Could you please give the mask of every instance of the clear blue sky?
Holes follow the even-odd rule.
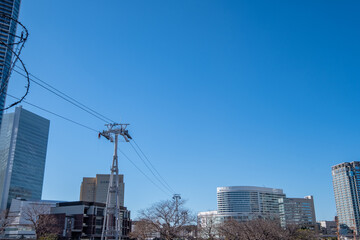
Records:
[[[359,15],[360,5],[359,1],[222,1],[218,0],[148,1],[43,0],[31,1],[22,0],[20,19],[31,33],[22,56],[30,72],[107,116],[118,121],[131,123],[130,131],[168,183],[188,201],[188,207],[195,211],[216,210],[216,186],[250,185],[282,188],[288,197],[301,197],[314,194],[317,219],[332,219],[336,213],[332,187],[331,166],[341,162],[360,160],[360,84],[359,64],[360,48]],[[51,125],[43,193],[43,199],[78,200],[82,177],[89,177],[99,173],[109,173],[113,146],[104,140],[98,140],[96,134],[24,104],[24,107],[50,119]],[[121,172],[125,174],[126,190],[125,203],[135,217],[138,210],[169,197],[157,189],[126,160],[120,157]],[[31,85],[28,101],[100,130],[104,128],[103,123],[75,108],[35,85]],[[19,94],[24,85],[23,79],[14,75],[8,93]],[[120,146],[145,172],[145,168],[127,144]]]

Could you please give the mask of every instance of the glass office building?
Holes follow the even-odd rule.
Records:
[[[337,213],[339,224],[345,224],[351,229],[355,230],[358,235],[359,233],[360,227],[359,223],[360,219],[359,207],[360,182],[360,162],[355,161],[353,162],[347,162],[336,165],[332,167],[332,171],[333,183]]]
[[[279,199],[279,205],[280,215],[281,227],[285,227],[289,225],[301,225],[309,227],[314,227],[316,224],[316,220],[314,202],[313,196],[307,196],[303,198],[285,198]]]
[[[50,121],[46,119],[26,110],[21,107],[16,107],[14,113],[4,114],[0,134],[0,209],[8,208],[13,198],[20,197],[27,200],[41,200],[45,163],[47,148]]]
[[[7,89],[7,85],[4,86],[4,82],[5,82],[9,75],[9,68],[11,63],[12,55],[12,51],[3,45],[1,42],[10,45],[14,42],[14,36],[16,32],[16,28],[17,26],[15,22],[10,22],[8,18],[1,17],[1,14],[6,14],[17,20],[18,19],[21,0],[0,0],[0,89],[3,91],[0,91],[0,109],[4,108],[5,101]],[[1,126],[3,111],[0,110],[0,124]]]
[[[235,186],[233,187],[218,187],[217,190],[218,214],[223,215],[227,215],[232,218],[240,220],[248,220],[261,217],[264,218],[279,218],[279,199],[286,197],[282,189],[267,188],[263,187],[245,186]]]
[[[304,198],[287,198],[282,189],[251,186],[231,186],[229,187],[217,187],[217,199],[218,207],[217,211],[199,212],[198,215],[198,225],[203,229],[209,229],[228,220],[235,220],[240,222],[249,221],[256,219],[266,219],[276,221],[284,227],[295,224],[312,227],[315,227],[316,221],[313,196],[308,196]]]

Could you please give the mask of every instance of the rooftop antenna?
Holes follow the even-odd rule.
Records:
[[[129,142],[132,138],[126,129],[129,124],[124,124],[112,123],[107,125],[106,123],[107,129],[99,133],[99,138],[102,136],[108,140],[114,143],[114,152],[112,164],[108,190],[105,210],[104,215],[104,219],[101,240],[106,240],[111,239],[120,240],[122,233],[122,219],[120,215],[120,209],[119,186],[119,180],[118,157],[117,153],[118,145],[118,136],[120,135],[124,138],[126,142]]]

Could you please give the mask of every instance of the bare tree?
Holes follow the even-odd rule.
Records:
[[[132,231],[129,235],[130,238],[136,238],[139,240],[144,240],[152,237],[152,233],[155,231],[152,227],[152,224],[149,222],[145,220],[141,220],[139,221],[133,222],[134,227]]]
[[[225,240],[230,240],[247,239],[245,238],[241,238],[243,227],[238,221],[234,220],[228,220],[218,226],[217,229],[218,232],[221,237],[227,239]]]
[[[235,220],[230,220],[225,222],[218,227],[219,234],[224,238],[228,240],[280,240],[301,240],[299,239],[310,240],[315,239],[315,233],[309,229],[303,229],[299,226],[294,225],[286,229],[281,227],[278,221],[274,220],[256,219],[250,221],[244,222],[239,222]]]
[[[24,219],[28,221],[32,226],[32,227],[35,231],[36,235],[36,239],[54,239],[54,237],[58,234],[59,230],[59,228],[57,220],[54,216],[49,214],[49,206],[43,204],[35,203],[31,203],[25,208],[24,213]]]
[[[286,233],[287,239],[292,240],[302,239],[313,240],[318,239],[316,235],[315,231],[308,226],[298,225],[288,225],[285,231]]]
[[[196,218],[192,214],[189,210],[184,207],[185,201],[181,200],[177,201],[171,200],[167,200],[155,204],[149,208],[144,210],[140,211],[140,221],[142,225],[142,229],[141,234],[137,235],[134,231],[132,234],[132,237],[142,239],[146,234],[144,236],[144,231],[148,231],[148,235],[159,233],[161,238],[168,240],[184,237],[184,233],[187,233],[186,227],[194,223]]]
[[[199,238],[203,239],[207,239],[212,240],[217,238],[218,234],[218,225],[216,222],[216,214],[202,218],[198,219],[198,226]]]

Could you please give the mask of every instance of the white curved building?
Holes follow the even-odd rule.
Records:
[[[303,224],[308,226],[317,224],[316,221],[313,196],[308,196],[304,198],[287,198],[282,189],[251,186],[232,186],[228,187],[217,187],[217,201],[218,211],[198,212],[198,225],[206,232],[200,232],[200,235],[206,238],[210,238],[206,234],[217,225],[231,219],[241,222],[259,218],[268,219],[279,221],[283,227],[296,224]],[[212,234],[217,235],[216,231]]]
[[[262,217],[263,218],[279,218],[279,199],[285,198],[285,194],[284,194],[282,189],[268,188],[263,187],[247,186],[233,186],[231,187],[218,187],[217,192],[218,214],[227,216],[231,216],[233,218],[241,220],[245,220]]]

